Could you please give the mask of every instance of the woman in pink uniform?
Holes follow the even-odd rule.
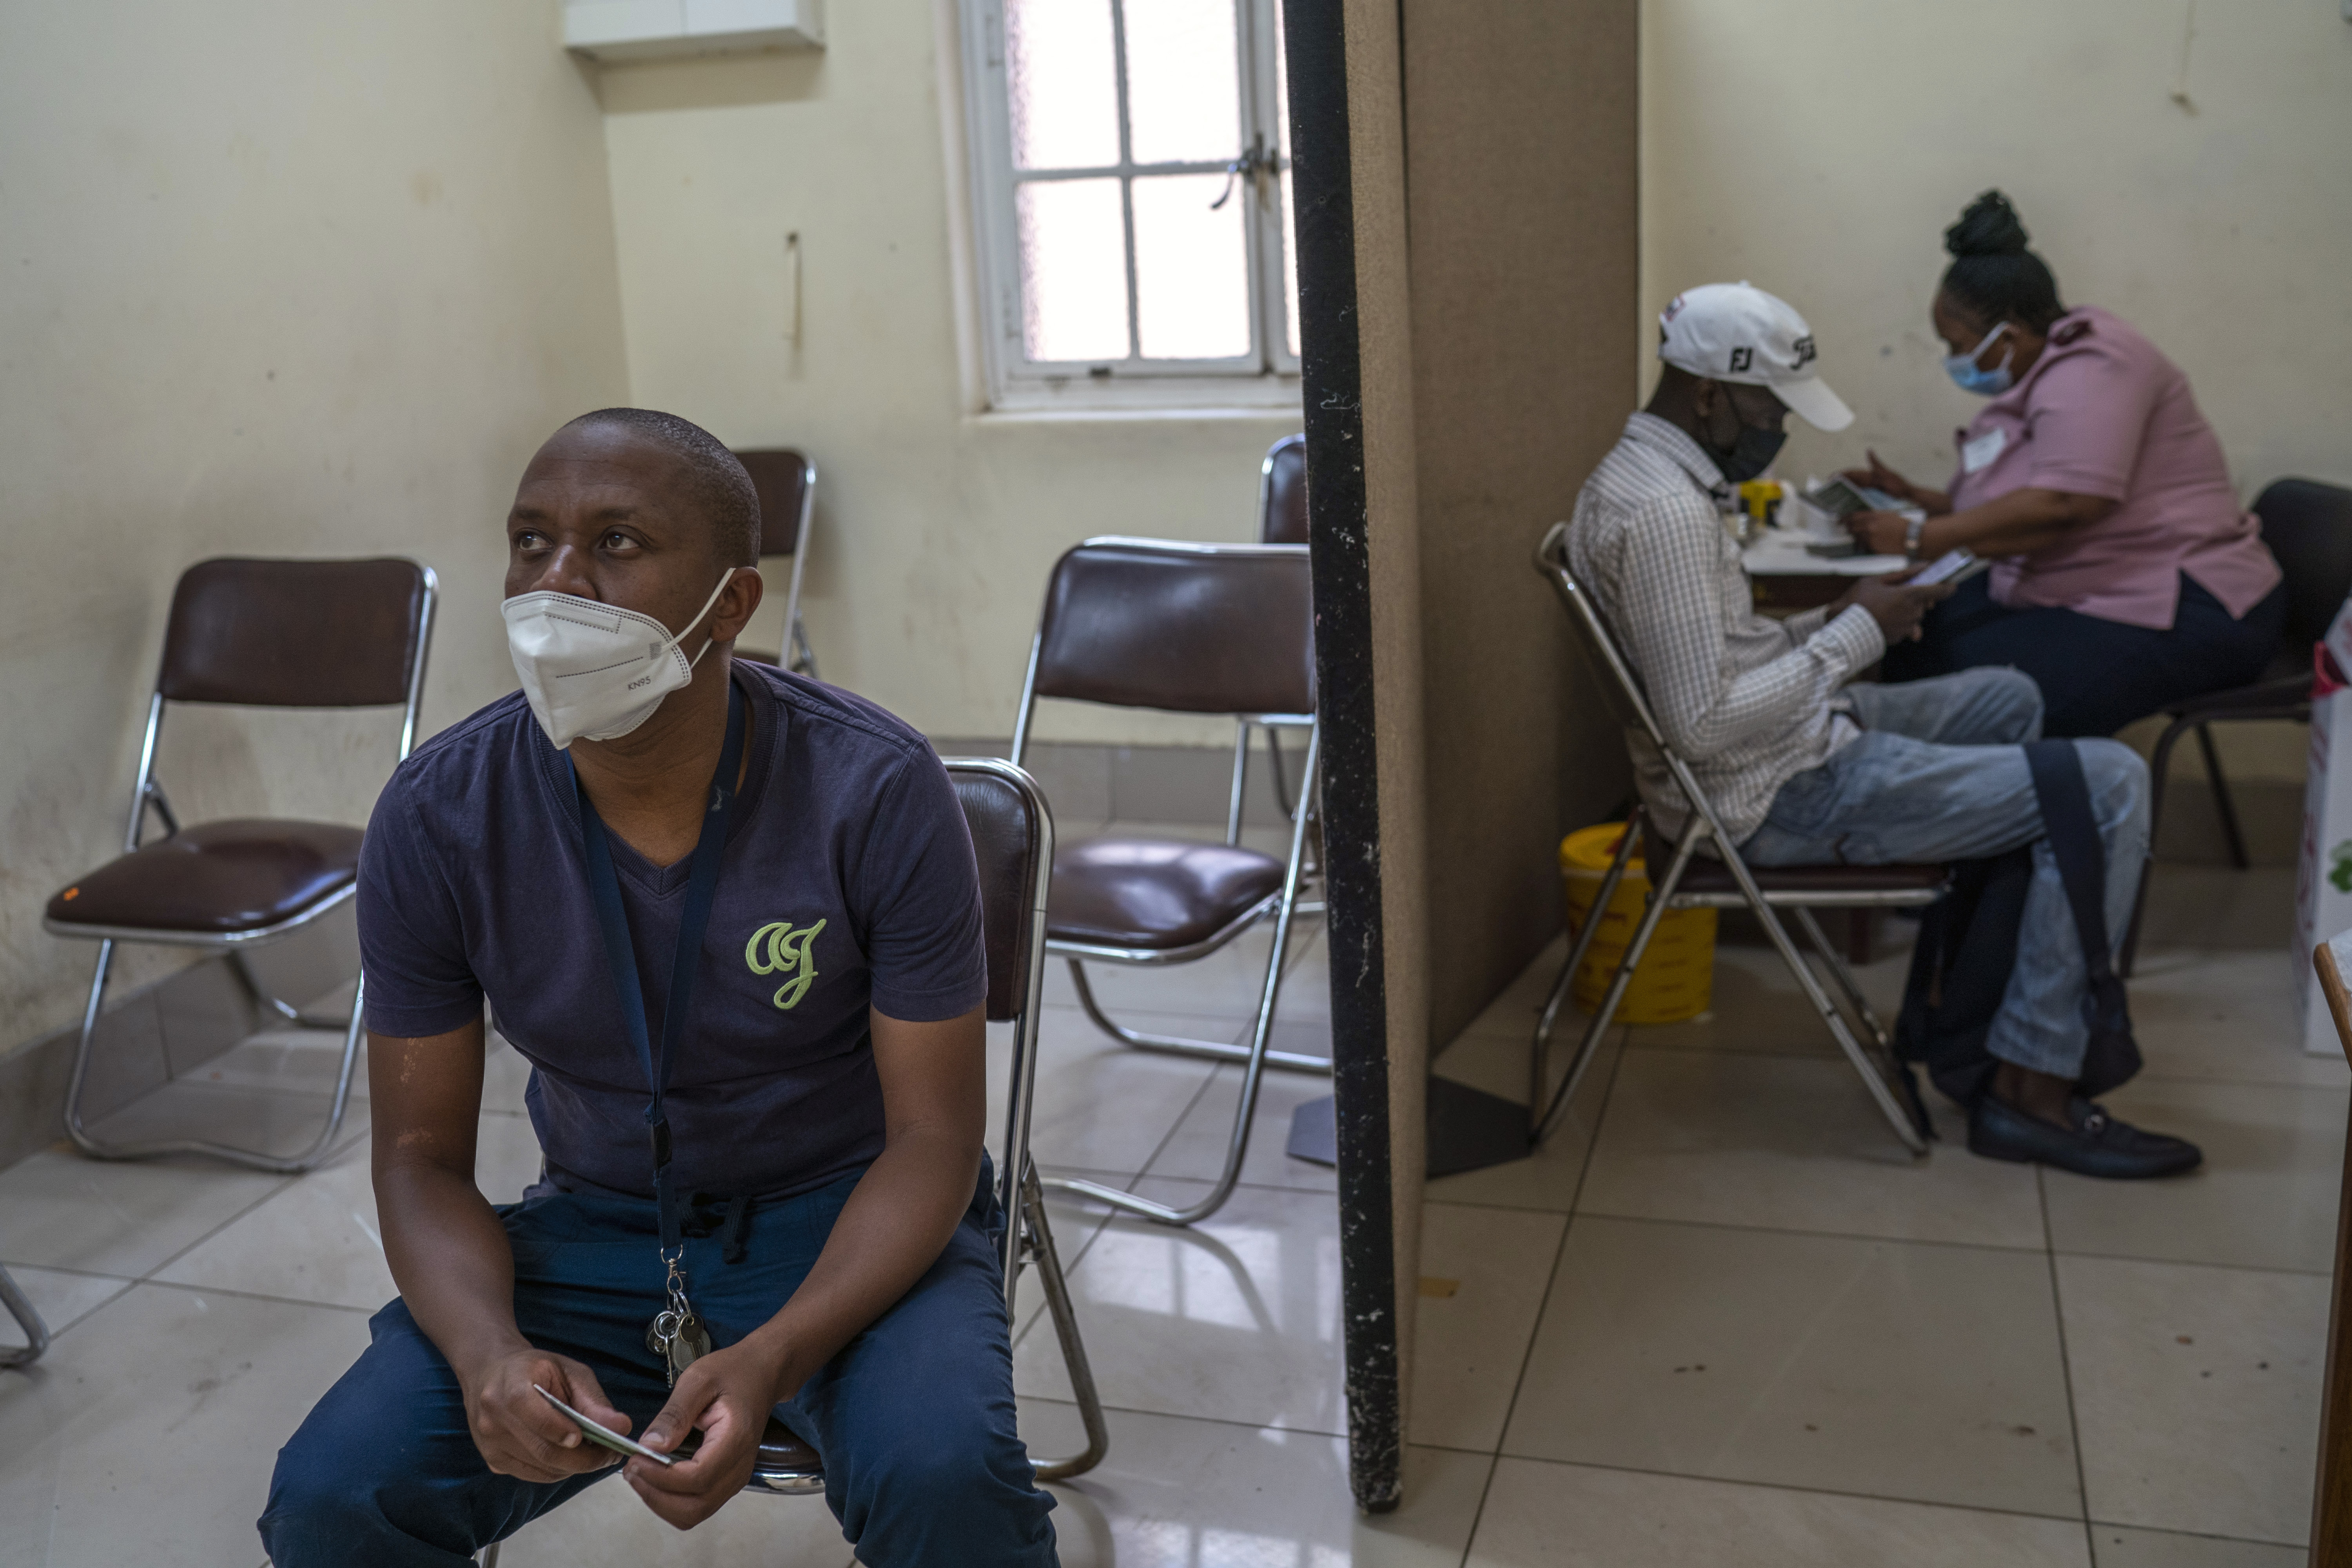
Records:
[[[1849,476],[1925,509],[1925,524],[1888,511],[1857,513],[1848,523],[1865,549],[1927,561],[1962,546],[1996,563],[1929,614],[1920,640],[1887,650],[1883,678],[1906,681],[1981,666],[2013,666],[2033,676],[2042,690],[2048,736],[2104,736],[2184,698],[2255,680],[2277,647],[2285,603],[2282,576],[2251,515],[2237,502],[2219,441],[2197,407],[2184,374],[2134,328],[2097,307],[2065,308],[2010,203],[1997,191],[1981,195],[1944,236],[1952,258],[1933,305],[1934,328],[1953,352],[1946,365],[1958,385],[1991,399],[1958,437],[1959,466],[1948,493],[1915,486],[1876,459]]]

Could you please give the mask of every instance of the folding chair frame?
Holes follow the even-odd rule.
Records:
[[[0,1352],[0,1370],[29,1365],[42,1355],[48,1345],[50,1334],[43,1320],[4,1266],[0,1266],[0,1306],[5,1306],[26,1335],[28,1343],[24,1347]]]
[[[801,608],[804,567],[811,537],[817,476],[816,465],[803,456],[804,475],[785,606],[785,636],[779,658],[787,669],[820,679],[816,661],[805,630]]]
[[[1194,1204],[1179,1209],[1083,1178],[1047,1177],[1044,1184],[1168,1225],[1188,1226],[1216,1212],[1236,1185],[1247,1148],[1263,1072],[1267,1067],[1328,1076],[1333,1071],[1329,1058],[1270,1048],[1269,1041],[1289,952],[1290,931],[1297,916],[1323,907],[1299,900],[1300,886],[1312,874],[1309,860],[1320,774],[1320,720],[1314,714],[1237,714],[1236,766],[1228,811],[1226,843],[1237,843],[1248,734],[1253,724],[1270,731],[1303,727],[1309,732],[1296,805],[1290,808],[1291,839],[1281,887],[1202,941],[1180,949],[1158,950],[1049,940],[1046,951],[1067,961],[1079,1004],[1092,1023],[1120,1042],[1137,1048],[1243,1066],[1242,1091],[1223,1167],[1210,1192]],[[1107,1015],[1093,992],[1083,964],[1088,961],[1142,967],[1181,964],[1207,957],[1271,915],[1276,928],[1248,1047],[1129,1028]],[[1014,765],[1025,755],[1037,699],[1036,684],[1044,638],[1042,626],[1033,639],[1012,748]],[[1294,550],[1301,547],[1185,545],[1199,552]]]
[[[1030,910],[1024,1005],[1015,1023],[1010,1088],[1004,1122],[1004,1158],[997,1169],[997,1192],[1005,1224],[999,1246],[1003,1293],[1010,1316],[1014,1307],[1019,1279],[1024,1267],[1035,1266],[1076,1396],[1087,1444],[1078,1454],[1033,1463],[1039,1482],[1067,1479],[1094,1468],[1108,1451],[1108,1426],[1029,1149],[1038,1065],[1047,912],[1055,831],[1049,805],[1030,774],[1001,760],[956,758],[943,762],[950,774],[984,775],[1003,781],[1024,795],[1039,827],[1038,874]],[[744,1490],[814,1496],[825,1487],[822,1463],[759,1463]],[[499,1568],[500,1547],[497,1542],[481,1551],[480,1568]]]
[[[1648,816],[1638,806],[1542,1012],[1530,1047],[1530,1142],[1539,1144],[1552,1134],[1617,1009],[1662,916],[1668,909],[1749,908],[1896,1136],[1915,1154],[1925,1154],[1932,1131],[1921,1110],[1906,1109],[1892,1086],[1892,1040],[1811,912],[1814,908],[1892,908],[1922,906],[1941,896],[1941,889],[1763,891],[1689,768],[1667,742],[1646,700],[1639,678],[1624,659],[1601,616],[1568,565],[1565,552],[1567,523],[1554,525],[1537,552],[1537,567],[1559,595],[1587,651],[1600,666],[1619,721],[1637,724],[1656,749],[1692,809],[1666,870],[1655,880],[1641,920],[1557,1089],[1546,1100],[1548,1046],[1559,1012],[1627,867]],[[1891,1065],[1884,1069],[1873,1060],[1806,962],[1778,916],[1787,909],[1826,964],[1837,986]],[[1710,844],[1737,885],[1737,892],[1696,895],[1677,890],[1701,843]]]
[[[65,1127],[75,1146],[94,1158],[128,1161],[185,1153],[205,1155],[264,1172],[290,1175],[312,1169],[330,1149],[345,1117],[364,1020],[364,975],[360,978],[348,1018],[327,1018],[303,1013],[270,992],[251,971],[244,954],[296,934],[353,899],[356,880],[299,914],[266,928],[220,934],[133,927],[107,927],[44,921],[45,931],[65,939],[99,941],[99,952],[82,1017],[64,1113]],[[234,975],[259,1009],[299,1028],[343,1030],[344,1041],[335,1088],[325,1126],[300,1153],[282,1157],[201,1139],[169,1140],[133,1144],[106,1142],[89,1131],[82,1108],[99,1023],[117,942],[189,947],[225,955]],[[151,695],[123,847],[125,855],[140,849],[148,811],[155,811],[169,838],[181,828],[153,769],[166,700],[159,686]],[[430,568],[416,563],[423,583],[399,734],[398,761],[405,761],[414,747],[437,597],[437,578]]]

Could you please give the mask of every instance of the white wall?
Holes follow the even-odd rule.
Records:
[[[411,554],[437,568],[445,595],[424,720],[428,733],[513,686],[498,618],[503,515],[523,460],[559,422],[626,394],[600,115],[591,89],[558,47],[555,0],[406,0],[384,5],[218,0],[197,5],[80,0],[0,6],[0,1049],[63,1023],[77,1010],[91,950],[40,932],[40,908],[53,890],[118,849],[136,740],[173,583],[184,565],[211,553]],[[237,717],[188,710],[167,729],[163,775],[189,817],[261,812],[362,821],[394,759],[390,715]]]
[[[2242,495],[2286,473],[2352,483],[2347,400],[2352,383],[2352,33],[2333,0],[2200,0],[2186,48],[2191,0],[1987,0],[1959,7],[1932,0],[1643,0],[1643,389],[1654,369],[1655,313],[1675,290],[1704,281],[1744,278],[1790,299],[1816,329],[1824,374],[1858,414],[1849,432],[1825,437],[1795,422],[1780,472],[1798,478],[1858,459],[1867,446],[1916,479],[1941,485],[1952,468],[1951,433],[1979,405],[1946,379],[1927,312],[1945,260],[1940,231],[1979,190],[1998,185],[2015,202],[2068,302],[2105,305],[2137,325],[2183,368],[2224,444]],[[2272,763],[2299,774],[2300,742],[2285,733]]]
[[[796,445],[819,464],[818,509],[804,603],[824,676],[880,701],[934,735],[1008,735],[1045,574],[1062,549],[1103,531],[1231,541],[1254,538],[1257,467],[1267,445],[1299,426],[1297,414],[1080,419],[980,416],[960,351],[950,179],[942,120],[956,121],[951,9],[929,0],[861,0],[829,6],[824,52],[609,67],[602,77],[633,397],[698,421],[734,446]],[[1041,712],[1040,735],[1066,739],[1230,742],[1230,731],[1058,705]],[[802,237],[801,339],[789,342],[784,237]]]

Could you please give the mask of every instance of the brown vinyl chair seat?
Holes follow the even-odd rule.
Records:
[[[1181,950],[1207,941],[1283,889],[1286,862],[1243,847],[1197,841],[1121,837],[1104,837],[1073,841],[1055,849],[1048,913],[1049,941],[1160,952]]]
[[[52,897],[45,910],[50,925],[140,929],[222,937],[269,928],[306,913],[355,883],[363,830],[354,826],[298,820],[229,819],[194,826],[116,858]]]
[[[1948,881],[1948,868],[1939,865],[1847,866],[1836,865],[1778,868],[1750,865],[1749,871],[1767,898],[1779,894],[1841,896],[1919,894],[1928,898],[1940,892]],[[1739,886],[1724,861],[1695,856],[1677,887],[1677,894],[1740,898]]]

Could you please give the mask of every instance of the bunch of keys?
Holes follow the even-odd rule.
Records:
[[[706,1327],[691,1308],[686,1293],[686,1282],[678,1257],[668,1257],[667,1305],[650,1323],[646,1338],[647,1351],[662,1358],[667,1384],[675,1388],[678,1373],[713,1348]]]

